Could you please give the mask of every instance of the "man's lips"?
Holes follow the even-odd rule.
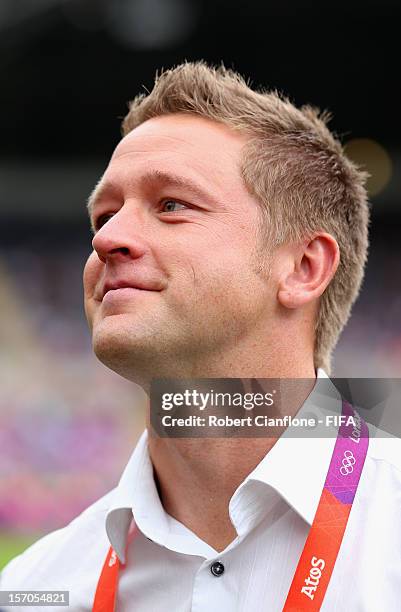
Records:
[[[133,281],[121,280],[106,281],[103,286],[102,290],[100,294],[100,302],[104,297],[109,291],[120,289],[134,289],[150,291],[161,291],[161,288],[154,283],[148,283],[137,280]]]

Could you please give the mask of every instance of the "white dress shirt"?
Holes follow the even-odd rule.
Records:
[[[222,552],[218,552],[165,512],[158,495],[147,447],[147,433],[142,435],[116,488],[91,506],[67,526],[44,537],[7,565],[0,577],[0,590],[68,590],[70,594],[70,609],[77,612],[91,610],[98,579],[110,544],[123,561],[128,528],[133,515],[140,533],[128,547],[128,565],[120,572],[116,612],[266,612],[281,611],[318,505],[334,446],[337,427],[333,427],[333,437],[291,438],[289,428],[235,492],[230,501],[229,514],[238,536]],[[374,437],[375,429],[369,426],[371,436],[365,464],[344,537],[321,610],[325,612],[399,612],[401,608],[401,440],[390,436]],[[320,397],[316,386],[296,416],[312,415],[341,414],[341,399],[336,391],[331,399]],[[211,566],[216,560],[223,564],[224,572],[219,576],[212,575]],[[27,608],[2,607],[10,612]],[[42,610],[63,610],[58,607],[47,607]],[[318,377],[325,377],[324,371],[318,370]]]

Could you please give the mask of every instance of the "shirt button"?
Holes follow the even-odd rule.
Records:
[[[224,572],[225,570],[224,565],[220,562],[215,562],[211,565],[210,569],[212,574],[217,577],[221,576]]]

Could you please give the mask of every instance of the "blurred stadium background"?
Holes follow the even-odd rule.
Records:
[[[399,137],[400,95],[398,83],[399,33],[394,0],[344,1],[326,7],[307,1],[295,9],[288,2],[270,3],[255,0],[55,0],[0,0],[0,305],[1,313],[0,336],[0,566],[39,535],[64,525],[90,503],[114,486],[144,425],[143,410],[133,410],[132,388],[97,362],[92,353],[82,307],[81,272],[92,243],[85,208],[85,200],[119,139],[119,125],[128,101],[144,86],[150,88],[156,69],[199,58],[233,67],[251,79],[254,85],[282,90],[298,104],[309,102],[333,112],[332,128],[347,142],[349,154],[369,170],[372,205],[371,253],[364,289],[335,354],[334,376],[400,376],[401,366],[400,292],[401,156]]]

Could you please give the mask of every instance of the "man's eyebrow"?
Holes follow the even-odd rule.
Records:
[[[212,198],[207,188],[202,186],[199,182],[191,178],[168,171],[157,169],[150,169],[142,178],[144,186],[152,186],[152,184],[157,183],[162,186],[183,188],[203,200],[208,199],[212,203]]]
[[[167,171],[156,169],[150,169],[139,179],[143,187],[149,187],[156,183],[163,186],[167,186],[184,188],[191,192],[196,196],[200,198],[212,201],[211,197],[205,189],[192,179]],[[87,209],[90,217],[97,201],[101,199],[107,192],[116,191],[111,183],[105,182],[101,179],[97,184],[87,200]]]

